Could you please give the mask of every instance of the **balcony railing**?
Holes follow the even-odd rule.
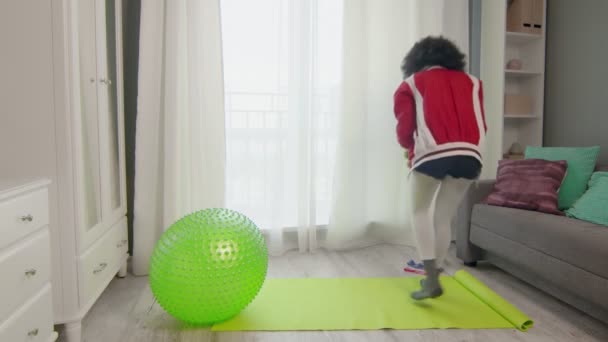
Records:
[[[291,101],[300,103],[301,108],[290,107],[289,93],[272,93],[232,92],[228,91],[226,95],[227,175],[227,204],[232,208],[243,212],[252,217],[259,226],[266,229],[297,226],[303,215],[310,215],[317,225],[327,224],[329,212],[336,138],[335,121],[335,105],[328,93],[313,94],[306,105],[301,105],[301,101]],[[307,208],[311,212],[303,213],[303,207]]]

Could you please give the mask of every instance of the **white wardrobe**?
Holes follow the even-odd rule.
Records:
[[[2,51],[0,72],[0,178],[43,177],[52,180],[49,192],[52,269],[51,274],[55,324],[66,324],[61,330],[67,342],[81,342],[81,320],[114,277],[126,275],[127,240],[122,67],[122,0],[2,0],[0,4],[0,44]]]

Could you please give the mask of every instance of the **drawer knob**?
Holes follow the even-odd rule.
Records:
[[[32,337],[33,336],[37,336],[39,332],[39,329],[35,328],[37,329],[34,329],[28,332],[28,336]]]
[[[29,277],[35,276],[37,272],[37,270],[35,269],[29,269],[25,271],[25,275]]]
[[[93,274],[97,274],[101,272],[107,267],[107,263],[103,262],[105,263],[100,263],[98,267],[97,268],[93,270]]]
[[[32,222],[34,218],[31,214],[29,214],[24,216],[23,216],[20,218],[22,222]]]

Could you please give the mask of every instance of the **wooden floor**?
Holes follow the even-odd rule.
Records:
[[[146,277],[130,277],[114,280],[84,320],[83,337],[85,342],[180,341],[214,342],[243,341],[261,341],[294,342],[299,341],[332,342],[347,341],[351,342],[366,341],[483,341],[608,341],[608,327],[565,304],[489,265],[481,265],[469,271],[501,295],[533,318],[536,327],[525,333],[514,330],[438,330],[404,331],[384,330],[374,331],[320,332],[274,332],[215,333],[202,329],[183,329],[181,324],[169,316],[156,304],[148,286]],[[269,277],[380,277],[405,276],[401,266],[415,254],[412,248],[385,245],[347,252],[334,252],[320,251],[311,255],[294,252],[270,260]],[[448,274],[461,267],[452,251],[448,266]]]

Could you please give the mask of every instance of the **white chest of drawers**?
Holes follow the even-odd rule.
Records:
[[[22,342],[53,342],[57,336],[53,330],[52,297],[50,281],[51,261],[49,230],[48,181],[14,181],[0,180],[0,341]]]

